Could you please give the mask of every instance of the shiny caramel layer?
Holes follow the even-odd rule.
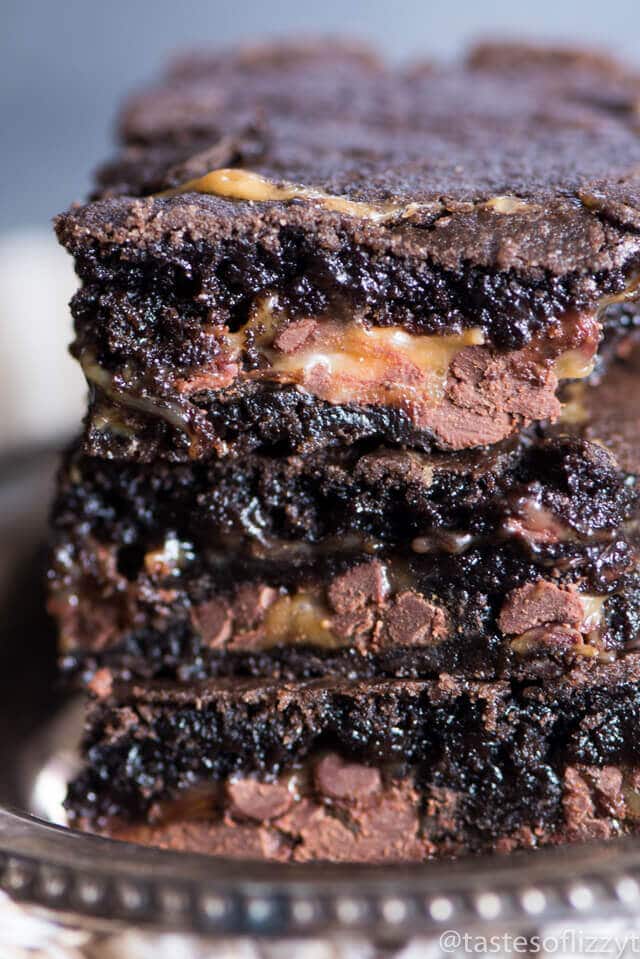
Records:
[[[159,195],[166,197],[192,192],[217,196],[227,199],[250,202],[259,202],[303,200],[319,203],[326,209],[377,222],[413,214],[418,208],[417,204],[392,202],[374,204],[329,194],[317,188],[308,187],[288,182],[278,182],[251,171],[231,168],[213,170],[201,177],[190,180],[174,188],[165,191]]]
[[[256,379],[273,379],[294,384],[332,403],[382,403],[399,406],[412,398],[435,406],[442,400],[451,363],[460,350],[485,343],[482,330],[474,327],[452,335],[413,335],[398,327],[367,327],[355,321],[340,322],[329,319],[306,319],[290,321],[279,308],[276,297],[267,297],[258,304],[247,324],[229,338],[238,351],[246,350],[250,345],[259,355],[262,366],[248,375]]]
[[[582,379],[592,372],[600,329],[594,316],[574,314],[562,318],[546,334],[519,351],[501,353],[486,345],[483,331],[476,327],[445,335],[411,334],[399,326],[370,327],[358,320],[307,317],[291,319],[274,294],[258,299],[247,322],[238,331],[215,330],[221,349],[211,367],[195,369],[173,380],[173,396],[158,396],[124,371],[114,375],[101,367],[87,350],[81,360],[87,378],[118,404],[164,420],[195,438],[204,415],[189,398],[198,392],[224,389],[235,383],[260,382],[292,386],[326,403],[346,405],[393,407],[401,410],[417,430],[431,431],[444,446],[460,449],[497,442],[528,421],[556,418],[561,409],[555,393],[560,379]],[[96,421],[93,428],[111,428],[108,415],[103,423]],[[122,423],[115,423],[116,432],[122,429]]]
[[[286,181],[278,181],[249,170],[238,168],[219,168],[159,193],[159,197],[169,197],[192,192],[217,196],[225,199],[257,203],[301,201],[317,203],[326,209],[362,219],[380,222],[411,217],[422,211],[442,208],[442,204],[432,201],[428,203],[394,201],[392,200],[374,203],[350,199],[346,197],[330,194],[319,188]],[[486,209],[500,215],[510,215],[530,212],[537,209],[536,205],[517,196],[506,194],[491,197],[470,206]]]
[[[371,329],[351,327],[343,331],[335,323],[325,332],[321,342],[287,355],[273,346],[275,331],[268,335],[263,324],[264,309],[258,322],[255,318],[237,333],[224,335],[224,339],[237,363],[235,370],[238,379],[249,379],[294,384],[323,399],[336,403],[382,403],[388,405],[406,405],[412,398],[435,405],[442,397],[450,363],[454,356],[467,346],[483,342],[482,331],[474,330],[451,336],[412,336],[399,328],[381,328]],[[81,361],[85,376],[113,401],[135,411],[163,419],[179,430],[191,432],[187,401],[189,395],[203,389],[218,389],[230,385],[236,377],[232,376],[223,381],[216,372],[202,371],[176,381],[175,387],[184,401],[176,402],[140,391],[135,383],[118,382],[116,377],[100,366],[93,355],[85,351]],[[125,435],[129,430],[119,417],[103,408],[94,417],[94,428]],[[249,344],[258,346],[263,365],[259,370],[241,372],[240,357]]]

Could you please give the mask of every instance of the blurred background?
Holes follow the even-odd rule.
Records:
[[[0,0],[0,128],[4,131],[0,163],[0,450],[69,434],[79,419],[84,389],[81,376],[64,352],[71,333],[66,304],[75,286],[71,266],[51,235],[50,217],[87,193],[92,168],[109,155],[112,123],[118,102],[129,89],[150,79],[168,53],[176,48],[223,44],[265,36],[315,32],[358,35],[384,48],[392,58],[430,55],[451,58],[474,37],[499,36],[529,37],[608,47],[627,59],[640,61],[637,38],[640,15],[639,0],[547,0],[525,3],[514,0],[450,0],[325,0],[313,3],[296,0],[114,0],[107,3],[90,0]]]

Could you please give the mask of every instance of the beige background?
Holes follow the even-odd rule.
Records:
[[[76,284],[71,261],[47,228],[13,228],[0,235],[0,450],[17,449],[32,443],[61,444],[78,427],[85,394],[84,379],[67,352],[67,345],[71,337],[71,323],[67,306]]]

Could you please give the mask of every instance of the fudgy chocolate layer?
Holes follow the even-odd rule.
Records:
[[[267,825],[267,834],[248,846],[246,853],[253,856],[264,839],[273,841],[270,854],[277,857],[280,840],[283,857],[341,858],[332,846],[341,825],[355,834],[344,848],[345,858],[422,858],[435,854],[529,845],[560,839],[616,834],[635,827],[638,812],[637,773],[639,758],[636,731],[640,713],[638,656],[632,656],[608,667],[591,664],[545,686],[461,681],[445,675],[430,683],[333,681],[301,684],[211,683],[186,689],[173,686],[118,686],[92,707],[84,744],[87,765],[71,785],[67,802],[70,814],[85,825],[152,842],[159,826],[170,838],[172,817],[179,844],[180,823],[208,820],[215,827],[243,819]],[[357,847],[377,818],[379,841]],[[392,830],[395,817],[403,817],[402,836]]]
[[[245,558],[295,562],[325,553],[398,549],[413,554],[462,552],[478,544],[513,545],[525,554],[547,562],[609,538],[635,514],[638,495],[634,478],[604,445],[604,436],[596,443],[574,435],[530,436],[477,454],[435,457],[402,450],[354,447],[326,455],[276,459],[254,456],[238,462],[220,461],[209,464],[120,464],[71,453],[61,474],[53,515],[54,534],[62,544],[71,537],[79,547],[84,537],[124,551],[117,561],[125,573],[135,576],[149,551],[177,548],[166,541],[179,541],[183,556],[175,558],[176,571],[194,565],[206,552],[239,553]]]
[[[357,235],[359,275],[354,291],[369,290],[366,300],[386,299],[388,309],[414,285],[409,301],[429,313],[457,288],[465,295],[464,279],[483,267],[504,275],[485,295],[523,312],[531,282],[552,294],[565,284],[589,299],[608,273],[625,264],[638,248],[634,232],[635,172],[640,156],[634,118],[639,76],[614,60],[585,53],[508,45],[477,50],[465,62],[425,69],[394,69],[350,49],[319,42],[313,47],[291,43],[263,47],[256,58],[248,50],[215,54],[170,70],[157,87],[133,99],[124,112],[121,157],[101,176],[102,194],[112,198],[71,212],[59,224],[63,239],[83,253],[93,244],[117,255],[124,269],[150,247],[177,267],[175,252],[213,241],[258,238],[256,254],[244,243],[243,278],[239,260],[225,257],[221,285],[234,303],[248,287],[253,294],[278,273],[279,237],[288,238],[290,254],[295,251],[297,224],[317,222],[307,241],[307,290],[290,290],[307,315],[319,274],[324,270],[322,287],[349,288],[348,279],[335,270],[344,251],[335,240]],[[321,194],[282,197],[242,201],[240,188],[211,197],[197,181],[212,171],[231,168],[255,171],[281,187],[288,182]],[[402,275],[403,262],[412,251],[436,272],[449,268],[451,284],[439,302]],[[489,305],[480,298],[459,310],[458,317],[472,323]],[[193,188],[177,195],[132,199],[186,184]],[[380,284],[397,270],[395,289]],[[134,235],[127,231],[127,216],[141,228]],[[508,327],[510,317],[493,312],[495,321]],[[176,233],[177,216],[190,228]],[[329,203],[333,196],[359,205]],[[260,272],[255,257],[268,257]],[[379,283],[367,271],[375,263]],[[386,264],[379,254],[392,254]]]
[[[447,671],[480,678],[553,676],[586,657],[609,662],[635,649],[640,613],[640,584],[635,555],[624,540],[615,540],[545,567],[496,547],[475,548],[457,556],[362,555],[309,561],[300,565],[257,562],[252,565],[230,560],[188,573],[153,570],[153,557],[133,582],[118,570],[109,550],[85,543],[80,563],[63,565],[70,553],[61,554],[49,607],[58,619],[64,667],[94,683],[96,675],[145,677],[169,677],[186,682],[218,675],[299,678],[331,675],[428,677]]]
[[[199,464],[116,464],[69,454],[54,512],[54,559],[50,576],[51,608],[59,620],[67,666],[89,677],[101,667],[138,676],[203,677],[223,673],[296,677],[338,674],[427,676],[445,670],[484,676],[553,674],[580,655],[618,656],[633,644],[637,622],[636,527],[640,382],[637,356],[617,364],[598,386],[571,389],[563,423],[480,452],[431,456],[408,451],[354,447],[303,457],[273,459],[259,456]],[[516,594],[526,607],[537,606],[544,588],[547,612],[521,613],[519,626],[506,632],[500,625],[501,612]],[[589,607],[582,617],[569,602],[569,592]]]
[[[221,55],[171,73],[159,88],[133,101],[126,113],[122,155],[103,176],[101,198],[58,219],[59,238],[73,254],[84,286],[73,302],[77,334],[75,348],[96,395],[88,425],[88,452],[123,457],[202,457],[257,448],[298,449],[374,437],[420,446],[459,449],[496,442],[530,423],[558,415],[557,380],[585,375],[611,302],[633,295],[639,254],[637,168],[640,155],[633,118],[640,82],[635,75],[605,58],[556,51],[486,48],[463,64],[428,70],[392,70],[354,51],[315,44]]]
[[[234,777],[221,786],[199,790],[158,811],[152,821],[134,823],[113,819],[98,830],[111,838],[164,848],[248,860],[359,862],[381,864],[453,857],[472,852],[504,852],[633,834],[640,830],[640,770],[636,767],[574,765],[564,768],[555,817],[547,824],[532,822],[500,835],[478,837],[469,820],[468,806],[458,791],[434,784],[424,784],[417,790],[412,773],[394,779],[386,769],[345,761],[335,753],[318,757],[311,770],[303,767],[272,781]]]

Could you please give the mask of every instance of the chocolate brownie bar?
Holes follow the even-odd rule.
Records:
[[[624,326],[630,314],[623,304],[635,296],[640,248],[640,145],[635,117],[640,78],[609,58],[506,46],[480,48],[461,64],[393,69],[357,48],[320,44],[280,45],[177,63],[157,86],[133,99],[122,114],[120,152],[99,176],[94,200],[57,218],[58,237],[74,256],[82,285],[72,304],[76,328],[74,350],[93,388],[85,450],[101,456],[144,460],[201,458],[256,450],[266,452],[308,451],[362,440],[455,450],[496,443],[537,421],[559,417],[558,383],[590,374],[603,328]]]
[[[74,352],[91,386],[84,436],[64,459],[54,511],[49,606],[58,620],[66,674],[91,693],[80,770],[68,790],[70,822],[114,837],[215,854],[279,860],[406,861],[636,833],[640,822],[640,499],[640,352],[640,182],[639,75],[606,56],[517,45],[484,45],[456,64],[391,67],[360,46],[315,42],[275,44],[177,61],[155,86],[131,99],[121,115],[119,152],[99,173],[93,195],[56,219],[58,238],[74,257],[81,287],[73,299]]]
[[[139,677],[169,676],[185,682],[217,675],[301,677],[331,675],[432,677],[442,670],[478,677],[554,675],[582,656],[610,661],[634,648],[640,613],[640,577],[635,554],[622,536],[575,559],[547,567],[513,556],[509,550],[493,547],[473,550],[458,557],[353,556],[347,561],[329,557],[326,562],[285,567],[263,564],[253,569],[233,562],[172,582],[169,575],[159,583],[144,573],[132,583],[115,570],[99,548],[92,551],[79,583],[67,578],[57,588],[49,607],[59,618],[63,666],[89,680],[102,670]]]
[[[187,689],[160,685],[104,687],[88,719],[84,749],[89,762],[71,785],[67,805],[74,823],[119,838],[226,855],[291,861],[322,860],[379,862],[417,860],[466,852],[512,849],[637,832],[639,820],[640,757],[637,730],[640,714],[640,662],[634,654],[613,665],[585,665],[558,682],[541,685],[466,682],[444,675],[434,682],[325,680],[320,683],[284,684],[215,682]]]
[[[637,571],[638,459],[637,440],[640,411],[640,353],[616,364],[598,386],[574,387],[567,398],[563,422],[481,451],[429,455],[406,450],[350,448],[276,460],[259,456],[188,464],[118,464],[69,454],[53,516],[55,548],[50,577],[50,606],[59,622],[66,667],[89,678],[103,666],[118,674],[188,680],[227,673],[297,677],[333,674],[429,676],[444,670],[479,677],[552,674],[583,655],[611,660],[633,646],[640,610],[640,578]]]

